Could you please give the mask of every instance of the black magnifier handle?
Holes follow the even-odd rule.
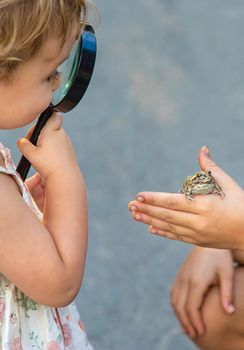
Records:
[[[39,118],[35,127],[30,138],[30,142],[35,145],[37,144],[37,141],[40,133],[42,129],[46,123],[53,113],[53,108],[49,106],[41,115]],[[20,174],[23,181],[26,179],[28,173],[31,166],[30,162],[23,156],[22,157],[17,167],[17,172]]]

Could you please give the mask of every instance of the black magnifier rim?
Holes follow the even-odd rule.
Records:
[[[96,39],[95,32],[93,28],[90,24],[86,24],[84,27],[79,46],[80,54],[79,60],[76,71],[73,78],[73,82],[70,87],[63,99],[56,105],[51,104],[50,106],[54,111],[67,112],[71,111],[72,109],[76,107],[84,95],[87,89],[91,79],[95,65],[96,60],[97,44]],[[86,45],[87,35],[89,33],[89,39],[90,45]]]

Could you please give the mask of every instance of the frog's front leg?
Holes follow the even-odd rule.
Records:
[[[189,201],[187,202],[193,201],[194,197],[193,196],[192,190],[187,190],[189,191],[186,191],[185,195],[187,200]]]
[[[225,196],[225,194],[222,189],[219,185],[217,185],[215,191],[213,192],[221,196],[222,200]]]

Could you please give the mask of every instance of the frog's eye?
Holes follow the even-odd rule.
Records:
[[[208,172],[208,175],[212,175],[210,169]]]

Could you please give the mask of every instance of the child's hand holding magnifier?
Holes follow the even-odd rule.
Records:
[[[171,239],[206,247],[236,249],[244,249],[244,192],[237,183],[214,163],[211,158],[207,147],[201,147],[198,158],[200,166],[203,171],[210,171],[216,181],[222,188],[225,195],[223,198],[215,194],[195,196],[192,201],[188,201],[183,194],[175,193],[151,192],[140,192],[135,199],[129,203],[129,209],[132,213],[132,218],[138,221],[149,225],[149,231],[157,235]]]
[[[43,177],[37,172],[35,174],[27,179],[26,179],[25,183],[29,190],[36,204],[41,212],[43,212],[44,205],[45,201],[45,181]],[[26,135],[25,138],[29,140],[33,132],[35,125],[33,125],[29,130]]]

